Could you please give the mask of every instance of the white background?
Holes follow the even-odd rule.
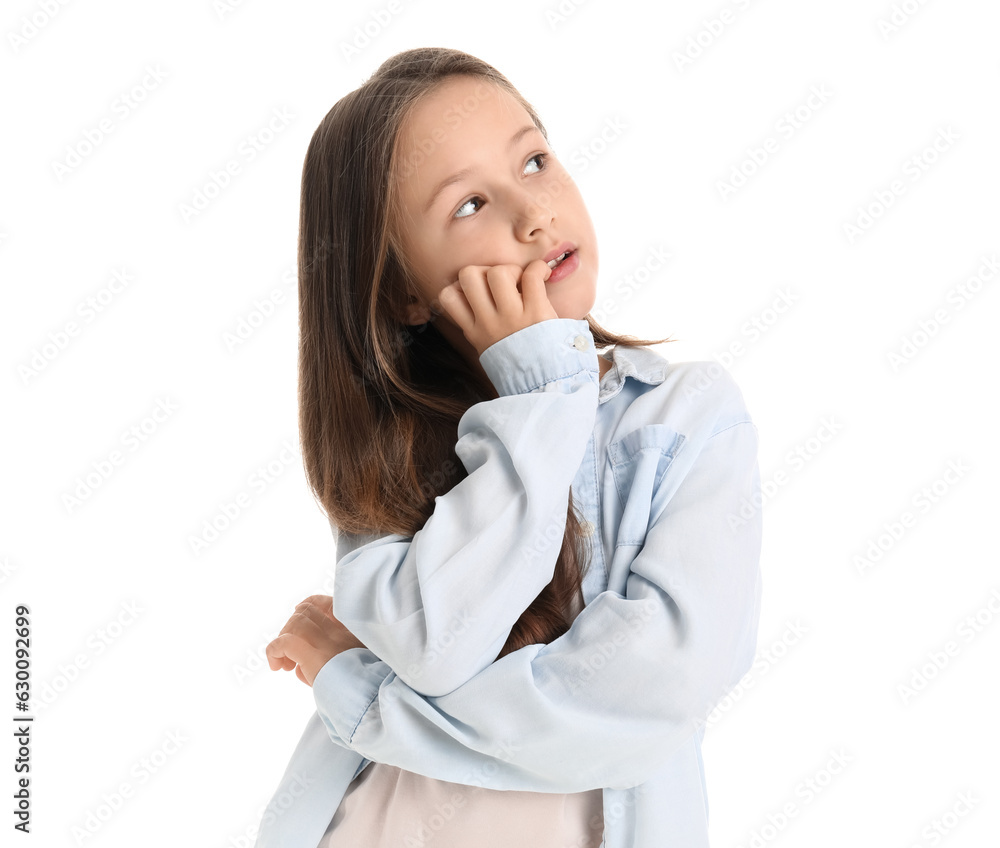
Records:
[[[657,348],[672,361],[717,359],[735,375],[760,432],[765,584],[757,663],[740,698],[724,705],[704,740],[713,846],[982,846],[1000,830],[996,705],[1000,602],[997,556],[996,342],[998,229],[998,6],[988,2],[764,2],[497,4],[403,0],[387,25],[350,57],[343,49],[385,4],[174,3],[69,2],[52,15],[18,0],[0,14],[3,139],[0,244],[4,475],[0,553],[3,712],[12,717],[14,604],[31,606],[34,707],[32,835],[16,844],[247,846],[315,703],[293,674],[268,671],[262,651],[304,596],[329,589],[335,547],[328,523],[306,487],[297,446],[295,249],[301,164],[312,132],[329,108],[394,52],[416,46],[455,46],[495,64],[539,110],[554,146],[581,188],[600,239],[598,314],[615,332],[680,339]],[[199,554],[190,541],[242,492],[248,507]],[[242,168],[200,213],[185,220],[182,210],[231,159]],[[240,144],[266,127],[278,109],[292,118],[250,162]],[[3,732],[3,830],[12,828],[13,744]],[[124,783],[132,795],[86,839],[79,835]],[[112,130],[74,168],[68,155],[106,120]],[[670,252],[669,262],[630,286],[655,247]],[[283,298],[263,321],[253,312],[277,289]],[[225,338],[252,319],[254,332],[233,348]],[[750,174],[736,190],[719,190],[740,167]],[[105,478],[95,471],[117,449],[122,459]],[[850,762],[836,774],[825,770],[835,752]],[[123,114],[121,96],[137,88],[133,107]],[[110,285],[117,271],[131,282],[117,292]],[[904,190],[879,208],[894,180]]]

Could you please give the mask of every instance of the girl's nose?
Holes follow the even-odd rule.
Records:
[[[552,198],[544,192],[531,193],[523,190],[515,200],[514,217],[519,234],[530,235],[534,230],[551,224],[555,217]]]

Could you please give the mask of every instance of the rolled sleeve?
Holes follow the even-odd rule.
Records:
[[[552,579],[564,535],[571,487],[593,432],[598,404],[598,358],[586,320],[551,319],[525,327],[485,349],[480,360],[501,396],[472,405],[459,420],[456,452],[469,474],[444,494],[436,497],[432,515],[414,535],[339,535],[333,595],[334,615],[376,656],[386,662],[407,686],[426,695],[442,695],[457,688],[496,660],[518,618]]]
[[[625,595],[605,590],[579,613],[568,632],[547,645],[532,644],[501,658],[454,691],[438,697],[422,697],[369,652],[358,649],[337,656],[323,667],[314,686],[318,711],[332,733],[365,757],[443,780],[530,791],[575,792],[594,787],[626,788],[643,782],[696,733],[702,731],[709,711],[745,671],[753,651],[760,605],[760,513],[733,528],[726,519],[739,511],[742,501],[760,496],[756,427],[747,419],[704,439],[696,451],[682,454],[675,472],[665,474],[660,484],[675,490],[655,519],[628,572]]]

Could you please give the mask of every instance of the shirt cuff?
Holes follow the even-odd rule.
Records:
[[[313,680],[312,689],[318,713],[332,735],[348,746],[359,723],[377,695],[382,683],[389,675],[396,676],[390,667],[367,648],[351,648],[336,655],[324,664]]]
[[[596,383],[599,372],[597,352],[589,324],[585,319],[571,319],[555,318],[538,322],[513,333],[494,343],[481,354],[479,361],[500,396],[526,393],[550,382],[586,371],[593,371]]]

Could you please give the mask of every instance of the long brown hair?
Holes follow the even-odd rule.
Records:
[[[445,47],[406,50],[387,59],[365,83],[339,100],[320,122],[308,146],[302,173],[298,259],[300,339],[299,358],[299,425],[307,482],[336,528],[349,533],[395,533],[412,536],[434,512],[434,498],[455,486],[468,473],[454,451],[459,421],[470,405],[499,396],[492,384],[473,371],[431,322],[417,327],[400,321],[410,288],[396,232],[396,178],[400,165],[396,153],[401,124],[420,98],[451,75],[469,75],[505,90],[523,106],[546,140],[548,135],[533,108],[498,70],[474,56]],[[565,534],[552,579],[517,620],[498,658],[529,644],[550,642],[569,630],[572,606],[591,556],[570,491]],[[610,333],[586,316],[597,348],[648,346],[672,339],[648,341]]]

